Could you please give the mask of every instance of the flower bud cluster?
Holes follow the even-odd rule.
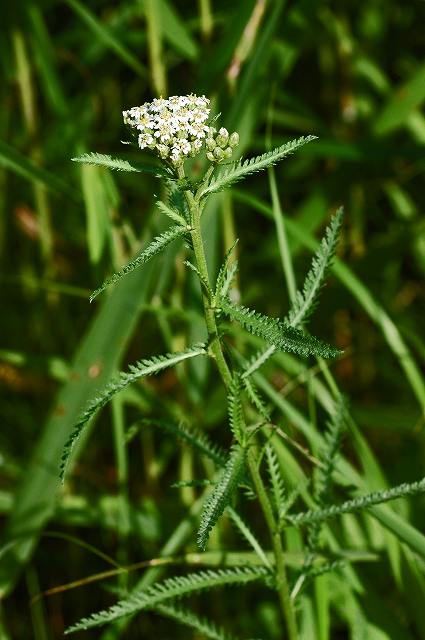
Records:
[[[185,96],[173,96],[167,99],[158,98],[149,103],[123,111],[124,122],[137,132],[138,145],[142,149],[148,148],[156,152],[162,159],[171,161],[175,166],[181,165],[187,157],[197,155],[202,148],[206,135],[210,133],[210,128],[206,123],[210,114],[209,101],[205,96],[197,96],[193,94]]]
[[[212,162],[218,163],[224,160],[227,160],[231,158],[233,150],[239,143],[239,135],[236,131],[229,135],[229,133],[226,128],[220,128],[218,132],[214,127],[209,127],[208,135],[205,142],[207,150],[206,157]]]

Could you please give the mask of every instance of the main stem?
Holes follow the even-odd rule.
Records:
[[[196,260],[196,264],[203,286],[201,284],[204,311],[209,340],[209,346],[210,352],[216,362],[218,369],[226,388],[231,384],[232,374],[224,357],[220,340],[218,333],[213,304],[213,299],[201,231],[201,207],[199,202],[190,190],[185,190],[185,197],[190,211],[191,227],[191,236]],[[287,628],[289,640],[298,640],[298,634],[294,609],[291,601],[284,559],[284,554],[281,537],[265,487],[258,468],[254,447],[249,447],[247,453],[248,466],[270,535],[275,558],[277,585],[282,612]],[[184,168],[179,166],[178,175],[180,179],[185,179]]]

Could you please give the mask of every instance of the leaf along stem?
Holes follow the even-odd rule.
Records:
[[[212,304],[213,297],[209,277],[206,259],[201,232],[201,206],[190,190],[185,190],[184,194],[190,213],[192,230],[191,235],[197,266],[200,276],[201,281],[208,285],[208,291],[205,286],[201,287],[205,318],[209,340],[209,351],[216,362],[217,366],[226,388],[230,385],[232,377],[228,366],[223,354],[219,338],[213,305]],[[179,178],[185,179],[185,174],[182,166],[177,169]]]
[[[213,295],[210,283],[201,230],[201,219],[202,207],[200,203],[200,189],[195,197],[190,190],[185,190],[184,194],[190,212],[192,229],[191,234],[196,263],[201,280],[208,284],[208,290],[201,286],[205,318],[209,339],[209,346],[210,352],[214,359],[224,384],[228,390],[232,381],[232,374],[224,357],[218,332],[213,303]],[[249,446],[247,453],[247,460],[249,469],[266,522],[271,540],[275,558],[277,585],[282,612],[286,624],[289,640],[299,640],[295,613],[290,596],[281,537],[266,490],[257,465],[257,461],[254,448]],[[182,166],[177,169],[178,176],[184,185],[185,174]]]

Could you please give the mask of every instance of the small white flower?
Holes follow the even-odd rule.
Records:
[[[191,94],[186,96],[172,96],[168,99],[156,98],[150,103],[146,103],[141,106],[133,107],[123,112],[124,122],[138,132],[138,144],[141,149],[150,148],[156,151],[161,158],[169,158],[173,163],[178,164],[184,161],[189,155],[194,155],[202,149],[206,135],[212,135],[212,129],[205,124],[210,115],[209,99],[204,96],[198,96]]]

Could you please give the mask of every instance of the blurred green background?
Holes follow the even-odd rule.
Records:
[[[141,412],[149,414],[180,401],[184,411],[198,407],[200,422],[226,443],[222,399],[215,375],[192,371],[192,386],[184,398],[173,371],[127,395],[102,414],[65,490],[56,495],[58,459],[74,417],[94,391],[127,362],[175,348],[200,335],[199,293],[185,270],[177,247],[89,307],[89,292],[165,225],[153,205],[162,188],[156,178],[71,164],[70,158],[86,151],[135,156],[119,142],[126,139],[121,111],[159,95],[206,94],[224,126],[241,133],[241,153],[248,156],[307,133],[320,138],[276,168],[276,178],[299,284],[308,268],[312,236],[319,238],[334,209],[344,204],[346,213],[338,264],[313,319],[314,333],[346,350],[343,358],[332,365],[333,373],[350,400],[352,414],[381,466],[375,489],[424,476],[425,350],[424,322],[425,220],[423,215],[425,119],[424,1],[381,0],[332,2],[305,0],[200,0],[44,1],[7,3],[2,9],[0,55],[2,73],[0,123],[0,280],[2,295],[0,366],[0,510],[4,533],[0,555],[0,588],[5,597],[0,638],[58,639],[67,625],[111,600],[112,581],[63,592],[29,604],[38,593],[110,568],[109,562],[81,544],[85,542],[123,565],[155,557],[195,498],[192,490],[177,492],[168,486],[179,476],[187,478],[193,461],[162,435],[144,433],[130,444],[124,463],[117,433]],[[288,300],[279,254],[267,175],[259,174],[216,200],[205,221],[210,267],[213,271],[235,234],[239,239],[241,300],[271,315],[285,315]],[[385,535],[371,533],[364,545],[381,552],[381,562],[363,573],[363,587],[376,589],[363,608],[385,636],[357,635],[339,610],[333,611],[332,638],[425,638],[422,604],[424,558],[419,564],[417,580],[397,581],[389,568]],[[229,604],[217,597],[207,604],[221,622],[233,622],[234,610],[240,607],[240,629],[266,637],[280,638],[270,595],[259,598],[252,589]],[[146,613],[125,630],[89,637],[196,638],[190,631]],[[306,406],[304,392],[285,368],[274,367],[271,380],[298,407]],[[420,530],[425,526],[425,502],[421,496],[401,511]],[[385,620],[385,607],[391,607],[396,621]],[[348,439],[346,453],[355,459]],[[193,536],[184,542],[193,550]]]

